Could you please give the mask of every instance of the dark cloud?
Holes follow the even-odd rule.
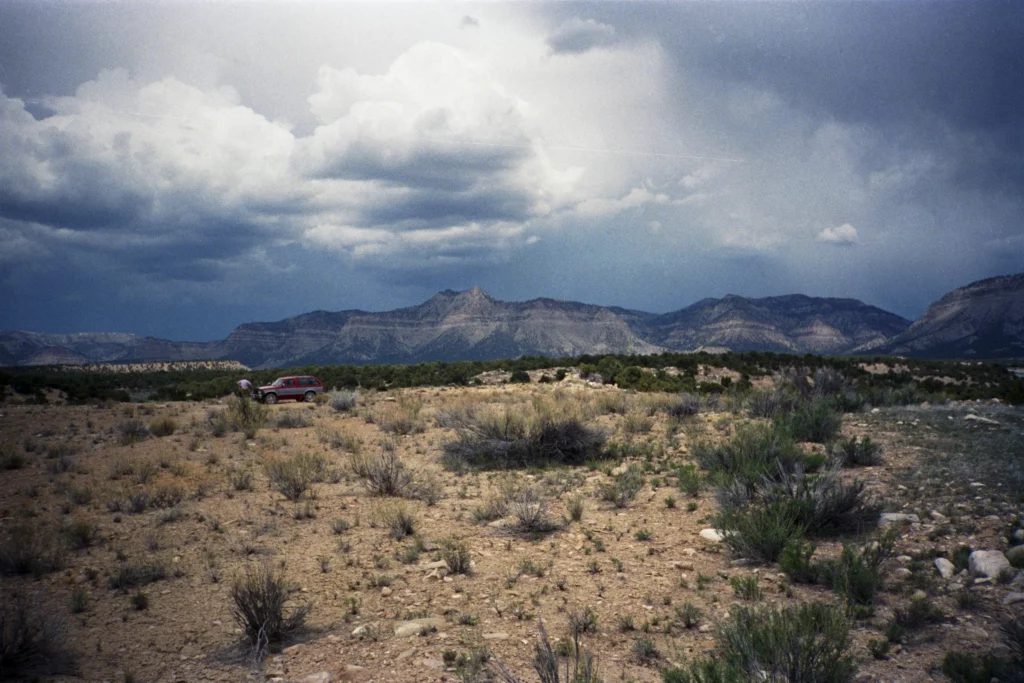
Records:
[[[582,53],[592,49],[610,46],[616,42],[616,32],[613,26],[590,19],[583,19],[575,17],[562,23],[548,35],[547,44],[554,53]]]

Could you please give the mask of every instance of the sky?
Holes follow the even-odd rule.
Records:
[[[677,310],[706,297],[801,294],[856,298],[914,320],[942,293],[979,279],[1024,270],[1024,2],[419,2],[6,2],[0,5],[0,329],[44,332],[117,331],[177,340],[217,340],[243,322],[275,320],[313,310],[384,310],[419,304],[441,290],[480,286],[497,299],[515,301],[546,297],[660,312]]]

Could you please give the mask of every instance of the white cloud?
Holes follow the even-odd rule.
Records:
[[[856,244],[859,240],[858,232],[855,227],[848,223],[845,223],[839,226],[824,228],[817,236],[817,240],[840,245],[851,245]]]

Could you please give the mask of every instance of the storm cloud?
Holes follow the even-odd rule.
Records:
[[[440,289],[481,285],[496,297],[513,300],[547,296],[659,311],[675,310],[705,296],[803,294],[854,297],[912,318],[943,291],[983,277],[1024,270],[1024,132],[1018,99],[1024,85],[1024,11],[1015,3],[596,3],[443,5],[339,4],[3,4],[0,9],[0,279],[8,295],[0,303],[0,328],[61,332],[103,329],[194,340],[222,336],[238,323],[323,309],[382,309],[418,303]]]

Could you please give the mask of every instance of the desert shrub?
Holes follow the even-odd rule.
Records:
[[[581,495],[573,495],[567,500],[566,507],[570,521],[579,522],[582,518],[585,508],[585,498]]]
[[[697,396],[690,394],[681,394],[677,402],[669,406],[666,410],[667,414],[672,418],[681,419],[695,416],[699,413],[700,401]]]
[[[653,426],[653,420],[649,417],[641,413],[631,411],[626,414],[623,419],[623,430],[627,435],[645,434],[649,433]]]
[[[177,428],[177,423],[171,417],[164,417],[153,421],[149,425],[149,432],[156,437],[163,437],[173,435]]]
[[[428,472],[421,472],[415,476],[415,480],[411,490],[412,497],[422,501],[429,507],[436,505],[444,496],[444,482],[435,473],[427,471]]]
[[[408,536],[412,536],[416,532],[417,522],[416,518],[405,505],[396,505],[384,510],[381,515],[381,520],[388,529],[391,537],[397,540],[400,540]]]
[[[242,432],[247,440],[254,438],[259,429],[266,425],[270,417],[270,409],[266,406],[245,395],[228,397],[225,417],[232,428]]]
[[[121,446],[130,445],[144,440],[150,436],[150,432],[147,426],[139,419],[131,418],[119,424],[117,428],[118,441]]]
[[[288,500],[297,501],[309,490],[313,484],[323,480],[326,472],[326,463],[323,457],[317,454],[303,453],[290,458],[269,460],[263,465],[271,488],[282,494]]]
[[[412,472],[393,449],[384,449],[381,453],[367,460],[363,473],[367,487],[372,494],[383,496],[401,496],[410,493],[414,482],[414,476]]]
[[[738,428],[735,437],[730,440],[717,444],[701,441],[694,443],[692,453],[697,463],[704,469],[709,470],[718,481],[738,481],[748,485],[758,483],[764,476],[772,476],[779,472],[792,472],[802,467],[804,457],[796,447],[790,434],[773,426],[750,425]]]
[[[406,397],[396,403],[387,403],[379,404],[373,408],[367,416],[368,421],[374,423],[383,431],[389,434],[400,435],[406,435],[423,432],[426,426],[420,416],[422,405],[420,401]]]
[[[228,481],[232,489],[236,491],[249,491],[253,490],[253,474],[251,470],[245,469],[237,469],[231,468],[227,474]]]
[[[790,413],[774,418],[774,423],[781,429],[788,433],[796,441],[823,443],[829,442],[838,435],[842,422],[842,417],[831,402],[820,398],[816,398],[801,404]]]
[[[820,581],[845,598],[849,605],[871,605],[877,592],[883,587],[881,567],[892,551],[894,537],[887,536],[877,541],[869,544],[858,550],[849,544],[845,544],[839,557],[833,560],[825,560],[815,565],[815,571]]]
[[[285,638],[301,629],[309,611],[308,604],[298,607],[285,616],[285,606],[289,591],[284,577],[263,565],[249,566],[244,576],[235,580],[230,592],[232,600],[231,616],[242,630],[251,649],[260,658],[264,657],[271,646],[279,643]]]
[[[471,563],[469,547],[466,542],[451,537],[443,542],[440,549],[441,557],[446,563],[450,571],[454,574],[467,574],[471,573]]]
[[[99,539],[99,531],[97,526],[93,523],[87,520],[77,520],[63,528],[63,534],[71,548],[74,550],[81,550],[92,546]]]
[[[696,466],[691,463],[686,463],[679,468],[677,472],[679,490],[692,497],[696,497],[700,492],[704,484],[704,478],[698,470]]]
[[[0,450],[0,469],[5,470],[15,470],[23,468],[27,462],[25,456],[12,448],[4,446]]]
[[[490,497],[481,505],[474,509],[472,513],[474,521],[478,523],[487,523],[504,517],[508,511],[508,503],[504,498],[498,497]]]
[[[467,466],[495,469],[521,468],[550,465],[581,465],[589,460],[600,457],[605,438],[603,432],[586,427],[576,418],[557,419],[545,418],[531,423],[507,411],[501,418],[472,419],[458,429],[458,436],[443,445],[445,465],[451,469],[460,469]]]
[[[775,419],[793,410],[797,399],[783,389],[775,389],[770,391],[752,391],[746,400],[746,409],[752,417]]]
[[[954,683],[989,683],[993,680],[1002,680],[1005,675],[1006,664],[990,654],[983,655],[979,657],[966,653],[952,651],[945,654],[941,666],[941,671]]]
[[[762,599],[764,594],[759,585],[758,577],[755,573],[750,575],[730,577],[729,581],[735,595],[743,600],[750,601],[758,601]]]
[[[780,498],[745,508],[725,510],[715,518],[715,525],[724,532],[724,542],[737,556],[750,559],[756,562],[768,563],[775,562],[790,541],[801,536],[804,530],[799,521],[802,511],[800,506],[791,500]]]
[[[328,403],[332,409],[338,412],[347,412],[352,410],[357,406],[358,400],[358,393],[355,391],[336,390],[329,392]]]
[[[168,574],[166,566],[158,562],[152,563],[129,563],[120,565],[115,573],[108,578],[108,585],[111,590],[118,590],[123,592],[132,589],[143,587],[166,578]]]
[[[940,623],[945,620],[945,615],[939,607],[925,598],[915,598],[904,607],[899,607],[894,610],[893,623],[902,628],[905,632],[917,630],[931,624]]]
[[[697,627],[703,617],[701,610],[691,602],[687,601],[683,606],[676,609],[676,618],[685,629],[692,629]]]
[[[64,568],[65,551],[62,539],[46,528],[27,523],[22,523],[12,527],[9,533],[0,542],[0,573],[7,575],[22,575],[29,574],[40,576]]]
[[[231,429],[232,425],[225,411],[221,410],[210,410],[207,415],[207,421],[209,425],[211,435],[215,437],[221,437]]]
[[[794,537],[784,548],[778,559],[780,570],[787,574],[790,580],[796,583],[814,583],[817,579],[817,570],[812,563],[811,559],[815,551],[815,546]]]
[[[534,487],[526,487],[516,493],[508,502],[509,513],[515,518],[515,528],[522,533],[544,533],[556,530],[559,526],[551,517],[548,512],[548,498],[538,489]]]
[[[275,421],[275,426],[279,429],[305,428],[312,426],[312,420],[308,412],[297,410],[280,411]]]
[[[612,483],[603,485],[599,491],[602,499],[613,504],[616,508],[626,508],[634,500],[644,484],[644,477],[642,468],[638,464],[634,463],[628,466],[625,472],[618,474]]]
[[[142,611],[148,609],[149,605],[149,598],[144,592],[139,591],[130,598],[130,601],[133,607],[138,611]]]
[[[153,493],[149,501],[149,507],[160,509],[172,508],[176,506],[184,500],[186,495],[185,491],[179,484],[164,484],[157,488]]]
[[[847,385],[846,379],[840,372],[833,368],[827,367],[820,367],[815,370],[813,374],[813,391],[816,396],[827,397],[835,397],[842,394]]]
[[[37,679],[42,676],[70,675],[75,673],[73,654],[64,648],[68,638],[63,625],[53,614],[34,607],[26,596],[19,595],[11,599],[5,593],[0,609],[0,678]]]
[[[844,683],[852,679],[855,667],[848,651],[850,646],[849,623],[843,611],[829,604],[815,602],[780,609],[735,607],[731,610],[729,620],[719,628],[717,635],[720,656],[726,665],[742,670],[750,680],[786,681],[792,683]]]
[[[640,638],[634,642],[632,649],[633,658],[640,664],[648,664],[660,658],[661,655],[651,640],[646,638]]]
[[[836,462],[845,467],[859,467],[880,465],[882,461],[880,454],[880,447],[871,441],[870,437],[865,437],[859,441],[855,436],[848,439],[840,439],[831,446],[829,450],[830,454]]]
[[[511,383],[530,383],[531,381],[529,374],[523,370],[516,370],[511,373],[508,382]]]
[[[661,670],[662,683],[749,683],[749,678],[739,667],[717,659],[704,658],[691,662],[687,667],[669,667]]]

